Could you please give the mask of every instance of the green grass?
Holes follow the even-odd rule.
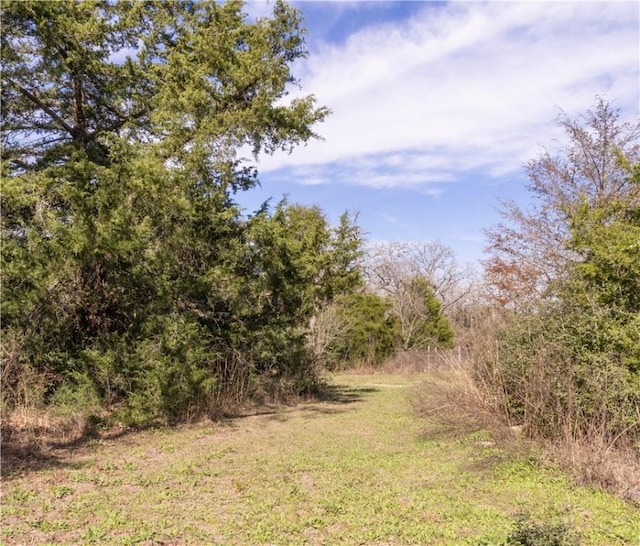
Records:
[[[2,492],[2,543],[7,544],[248,544],[302,545],[503,544],[514,527],[517,515],[526,512],[535,521],[566,524],[587,545],[639,544],[640,514],[637,508],[602,492],[574,486],[558,471],[538,467],[535,462],[516,458],[489,443],[484,432],[454,436],[421,434],[424,426],[411,415],[407,397],[413,387],[409,378],[397,375],[341,375],[335,379],[337,387],[331,400],[305,404],[270,414],[235,419],[221,424],[204,424],[172,430],[146,431],[110,441],[102,440],[73,452],[62,453],[55,465],[6,478]]]

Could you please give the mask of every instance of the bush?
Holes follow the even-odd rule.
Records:
[[[157,319],[154,325],[155,332],[147,339],[139,341],[130,357],[130,387],[126,397],[123,417],[129,425],[144,424],[160,419],[172,423],[182,420],[189,420],[205,414],[210,410],[217,382],[214,363],[214,354],[208,344],[210,336],[196,323],[180,316],[170,316]]]
[[[459,372],[463,380],[473,381],[473,387],[456,394],[453,385],[442,384],[447,399],[433,407],[445,405],[448,419],[454,405],[458,412],[472,417],[511,445],[516,431],[535,441],[543,457],[568,471],[577,482],[602,487],[624,498],[637,501],[637,477],[640,471],[640,386],[637,375],[625,365],[624,352],[617,352],[605,343],[597,352],[593,344],[603,336],[603,323],[595,313],[589,317],[565,306],[560,313],[560,301],[536,314],[496,314],[484,316],[465,335],[465,353],[467,361]],[[583,332],[580,343],[575,334],[578,329]]]
[[[328,346],[327,351],[330,368],[351,367],[362,365],[370,367],[376,367],[383,361],[394,353],[399,341],[399,330],[397,318],[391,313],[390,306],[378,295],[367,293],[355,293],[338,298],[336,302],[339,322],[342,326],[340,333]]]
[[[96,391],[91,379],[85,375],[79,374],[73,374],[71,378],[66,382],[57,387],[49,398],[48,403],[58,413],[62,415],[69,415],[80,414],[86,416],[99,413],[102,407],[102,400]]]
[[[622,445],[636,442],[640,437],[640,392],[638,378],[624,363],[624,353],[619,352],[607,339],[607,317],[602,313],[586,314],[567,305],[555,303],[536,315],[512,315],[498,333],[496,361],[478,369],[484,385],[504,395],[505,411],[510,422],[522,425],[531,437],[560,438],[566,435],[583,438],[598,434],[610,442]]]
[[[516,529],[508,536],[505,546],[577,546],[579,542],[578,538],[570,532],[567,526],[562,523],[555,524],[549,523],[539,523],[530,521],[527,516],[522,516],[517,519]]]

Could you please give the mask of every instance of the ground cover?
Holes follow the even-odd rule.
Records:
[[[342,375],[335,377],[326,399],[217,423],[205,423],[176,429],[143,431],[111,440],[101,439],[73,449],[53,450],[55,457],[39,467],[5,476],[2,491],[2,544],[147,544],[302,545],[503,544],[514,527],[517,514],[528,513],[534,521],[564,523],[578,534],[583,545],[639,544],[640,516],[638,508],[602,492],[572,485],[560,471],[541,467],[535,460],[519,457],[498,448],[483,432],[439,434],[412,416],[409,399],[418,377],[398,375]]]

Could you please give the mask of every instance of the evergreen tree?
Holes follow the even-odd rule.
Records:
[[[206,411],[220,394],[240,376],[246,381],[288,352],[290,331],[304,326],[319,295],[320,271],[329,271],[327,249],[333,244],[331,231],[317,212],[282,208],[246,222],[233,200],[234,192],[249,189],[257,183],[257,172],[238,152],[249,147],[254,154],[285,150],[316,136],[313,127],[329,113],[310,96],[285,102],[289,86],[298,84],[290,70],[293,62],[306,55],[300,13],[280,0],[274,4],[272,16],[247,23],[242,2],[69,1],[8,1],[2,3],[2,146],[3,207],[2,294],[3,338],[13,340],[10,358],[14,371],[30,365],[46,379],[49,394],[63,383],[90,384],[106,405],[125,400],[132,422],[160,415],[175,420],[190,412]],[[250,335],[272,333],[266,354],[257,354]],[[270,236],[259,236],[259,225],[267,224]],[[297,237],[310,226],[313,234]],[[19,372],[6,381],[20,381]]]

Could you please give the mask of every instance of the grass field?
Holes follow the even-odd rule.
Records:
[[[40,467],[4,477],[2,491],[2,544],[69,544],[376,545],[422,544],[427,545],[503,545],[519,513],[529,513],[533,520],[566,524],[578,534],[583,545],[640,544],[640,510],[603,492],[573,486],[559,471],[541,468],[532,460],[521,459],[496,447],[483,432],[449,435],[423,432],[425,425],[412,416],[408,399],[416,380],[400,375],[337,375],[326,399],[221,423],[205,423],[177,429],[143,431],[111,440],[96,440],[78,447],[52,450],[55,457]]]

